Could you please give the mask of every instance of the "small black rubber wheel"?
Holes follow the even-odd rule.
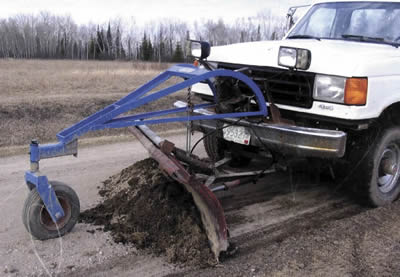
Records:
[[[52,181],[51,184],[60,203],[64,211],[65,216],[59,220],[56,224],[53,222],[42,201],[35,187],[33,188],[25,201],[22,214],[23,223],[28,232],[35,238],[41,240],[45,240],[60,237],[72,230],[78,220],[80,212],[80,204],[78,196],[72,188],[60,182]]]
[[[222,138],[218,137],[216,133],[212,133],[204,138],[203,143],[207,154],[210,159],[215,162],[220,160],[225,157],[225,151],[231,151],[232,156],[232,160],[229,166],[236,167],[242,167],[246,166],[251,162],[251,158],[245,157],[244,156],[235,154],[234,149],[230,149],[229,145],[234,144],[224,141]],[[241,145],[236,145],[237,147],[241,147]]]
[[[355,173],[355,192],[365,200],[369,204],[373,206],[381,206],[392,203],[399,196],[400,190],[400,127],[392,127],[381,132],[376,139],[373,144],[368,146],[368,149],[364,149],[366,154],[362,160],[359,167]]]

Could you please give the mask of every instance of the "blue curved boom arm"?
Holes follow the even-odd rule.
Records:
[[[116,102],[75,124],[63,130],[57,134],[58,143],[40,145],[40,144],[34,141],[30,145],[30,153],[31,169],[25,173],[25,181],[31,189],[36,187],[42,199],[54,222],[63,215],[63,210],[59,204],[53,190],[49,184],[46,176],[40,176],[37,174],[39,170],[39,160],[43,159],[67,155],[77,155],[77,139],[81,136],[90,131],[99,130],[109,128],[117,128],[142,125],[199,120],[206,120],[227,118],[252,117],[257,116],[265,118],[268,114],[266,103],[263,95],[259,87],[248,77],[242,73],[230,70],[220,69],[210,71],[203,68],[199,68],[189,64],[180,64],[171,67],[152,80],[135,90]],[[239,80],[248,86],[254,94],[258,109],[257,111],[201,115],[187,115],[162,118],[163,116],[190,111],[188,107],[171,109],[134,114],[121,117],[121,115],[127,112],[132,111],[148,103],[155,101],[200,82],[207,83],[214,95],[214,103],[206,103],[194,105],[193,110],[212,107],[216,105],[218,100],[215,87],[212,80],[217,77],[229,77]],[[161,84],[174,76],[183,78],[183,81],[155,92],[150,92]]]
[[[42,145],[34,145],[35,149],[31,149],[31,155],[31,161],[36,162],[42,159],[66,155],[77,154],[71,146],[77,146],[73,142],[87,132],[109,128],[118,128],[132,126],[198,120],[229,118],[248,117],[259,116],[264,117],[268,115],[267,107],[265,103],[265,99],[259,87],[248,77],[242,73],[223,69],[219,69],[211,71],[193,66],[188,64],[182,64],[173,66],[155,78],[118,101],[108,106],[102,110],[63,130],[57,134],[58,143]],[[185,112],[187,108],[176,108],[159,111],[148,112],[122,117],[117,117],[122,114],[164,97],[191,86],[197,83],[206,81],[214,95],[215,102],[218,101],[216,95],[216,89],[211,80],[216,77],[230,77],[241,81],[247,85],[254,93],[258,107],[258,111],[230,113],[209,115],[201,115],[179,116],[164,118],[158,118],[161,116]],[[173,76],[182,77],[184,81],[150,94],[149,92]],[[193,109],[212,107],[217,103],[195,104]]]

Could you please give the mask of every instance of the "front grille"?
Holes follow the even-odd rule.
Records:
[[[292,71],[270,67],[249,67],[250,71],[250,76],[265,94],[265,88],[267,88],[275,103],[307,108],[311,108],[313,101],[312,94],[315,76],[315,73],[306,72]],[[248,66],[223,63],[219,63],[217,68],[234,70]],[[243,90],[249,90],[249,88],[243,85]]]

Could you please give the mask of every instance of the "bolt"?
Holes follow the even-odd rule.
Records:
[[[61,216],[61,213],[59,212],[58,211],[55,215],[55,216],[58,220]]]

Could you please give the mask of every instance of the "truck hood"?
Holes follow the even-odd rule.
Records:
[[[319,40],[309,39],[288,39],[277,41],[265,41],[235,44],[224,46],[220,46],[212,47],[211,54],[208,59],[210,61],[259,66],[278,67],[278,54],[280,46],[285,46],[309,49],[312,57],[310,67],[307,71],[318,73],[350,77],[355,76],[381,76],[391,74],[400,74],[400,66],[392,66],[400,63],[400,48],[396,48],[390,45],[339,40],[329,40],[323,39]]]

